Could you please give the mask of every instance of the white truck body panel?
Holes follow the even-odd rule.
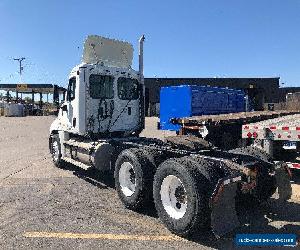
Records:
[[[108,69],[110,75],[114,77],[113,86],[113,98],[107,100],[106,98],[107,104],[103,103],[100,99],[87,98],[86,103],[88,113],[86,116],[87,122],[86,120],[87,125],[92,115],[95,121],[93,129],[92,129],[94,133],[100,132],[111,131],[127,131],[134,130],[139,124],[139,99],[133,100],[123,100],[119,98],[118,94],[118,90],[117,81],[119,77],[127,76],[129,73],[130,78],[138,80],[138,74],[133,70],[124,69],[108,67],[92,66],[92,67],[88,66],[87,78],[93,74],[99,75],[103,75],[107,74]],[[112,116],[105,119],[98,119],[98,110],[100,106],[104,110],[106,104],[107,106],[108,112],[112,111]],[[110,103],[113,102],[114,109],[111,111]],[[128,108],[132,109],[131,110],[131,115],[128,114]],[[126,72],[126,74],[122,74],[122,72]]]

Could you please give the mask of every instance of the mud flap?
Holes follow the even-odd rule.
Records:
[[[239,222],[236,210],[235,201],[237,190],[237,183],[240,179],[240,177],[233,178],[225,179],[220,179],[211,198],[210,202],[211,210],[211,227],[214,234],[218,238],[230,232],[236,228],[240,226],[240,222]]]
[[[279,196],[279,200],[285,201],[291,198],[292,194],[292,187],[290,181],[290,176],[289,171],[287,164],[283,163],[278,163],[280,164],[276,164],[275,169],[275,174],[278,191]]]

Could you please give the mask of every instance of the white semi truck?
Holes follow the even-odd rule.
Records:
[[[65,101],[61,106],[57,117],[50,127],[49,147],[55,166],[62,168],[69,164],[85,169],[94,169],[98,171],[109,171],[114,175],[116,189],[120,199],[127,208],[137,210],[146,206],[153,201],[159,217],[170,231],[181,236],[186,236],[204,230],[211,229],[215,234],[220,236],[234,228],[239,224],[236,208],[237,201],[243,199],[253,199],[257,201],[264,201],[274,193],[277,187],[281,190],[289,184],[286,166],[280,163],[274,164],[264,152],[254,148],[249,148],[227,151],[220,150],[204,140],[193,136],[180,135],[166,138],[165,141],[154,139],[139,137],[140,132],[144,129],[145,120],[144,109],[143,52],[144,35],[139,41],[139,72],[131,68],[133,53],[132,45],[126,42],[118,41],[97,36],[90,36],[85,40],[83,55],[83,62],[71,71]],[[290,193],[280,192],[282,198],[288,198]]]

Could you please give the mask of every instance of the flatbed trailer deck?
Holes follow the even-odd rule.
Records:
[[[262,111],[244,112],[234,113],[215,115],[211,115],[197,116],[181,118],[173,118],[172,121],[174,124],[178,124],[183,127],[188,126],[207,125],[224,124],[241,122],[239,123],[253,122],[265,120],[279,117],[289,115],[300,113],[300,111],[290,111],[282,110],[280,111]]]
[[[247,139],[254,139],[253,143],[257,146],[262,148],[268,153],[278,160],[285,160],[288,166],[295,169],[300,169],[299,145],[300,139],[300,114],[293,114],[281,117],[253,123],[246,124],[242,126],[242,138]],[[286,151],[283,146],[288,142],[292,142],[296,145]]]
[[[241,137],[242,131],[242,126],[246,124],[252,123],[259,122],[270,119],[278,118],[290,115],[299,114],[300,111],[293,111],[281,110],[279,111],[265,111],[243,112],[226,114],[214,115],[210,115],[196,116],[180,118],[173,118],[171,123],[177,124],[181,126],[179,133],[181,135],[191,134],[205,138],[216,146],[225,149],[230,149],[241,146],[245,146],[245,141],[243,141]]]

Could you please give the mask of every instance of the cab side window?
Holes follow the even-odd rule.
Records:
[[[138,82],[136,79],[127,78],[123,77],[119,77],[117,82],[118,86],[118,95],[121,100],[134,100],[138,99],[139,95]]]
[[[75,99],[75,95],[76,83],[76,77],[72,77],[69,81],[69,83],[67,93],[67,101],[71,101]]]
[[[108,75],[103,75],[91,74],[89,78],[90,88],[90,94],[91,98],[96,99],[112,99],[114,95],[113,89],[113,85],[114,79],[112,76]]]

